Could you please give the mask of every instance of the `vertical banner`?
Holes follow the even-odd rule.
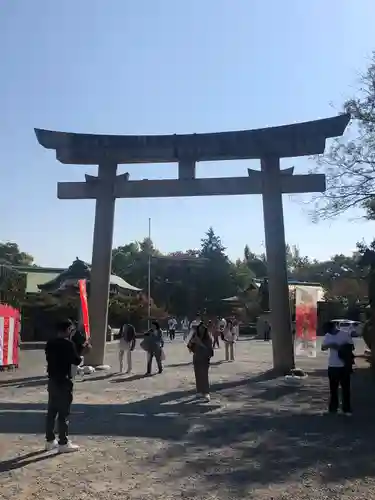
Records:
[[[18,366],[19,359],[18,358],[19,339],[20,329],[20,314],[18,310],[6,305],[0,305],[0,366]]]
[[[316,357],[316,340],[317,318],[317,313],[318,291],[317,287],[296,286],[296,323],[295,346],[295,356]]]
[[[89,317],[88,304],[87,293],[86,280],[84,279],[80,279],[82,280],[78,280],[80,297],[81,302],[82,320],[87,340],[90,336],[90,332]]]

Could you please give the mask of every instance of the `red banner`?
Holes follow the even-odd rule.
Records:
[[[89,313],[88,308],[87,289],[86,284],[86,279],[82,279],[78,281],[79,286],[80,298],[81,302],[82,320],[87,340],[90,336]]]
[[[0,366],[6,366],[13,365],[18,366],[19,361],[18,356],[18,352],[20,329],[20,322],[21,320],[19,311],[9,306],[0,304]]]
[[[296,337],[295,339],[296,355],[311,357],[316,357],[316,340],[317,318],[317,291],[315,287],[301,286],[296,286]]]

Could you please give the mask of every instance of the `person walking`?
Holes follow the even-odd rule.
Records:
[[[126,353],[127,367],[126,374],[130,374],[132,370],[132,354],[135,348],[136,342],[136,332],[134,327],[131,323],[127,323],[122,326],[120,330],[119,351],[119,367],[120,373],[123,373],[124,367],[124,358]]]
[[[237,339],[236,334],[236,330],[231,320],[228,320],[223,334],[225,346],[225,361],[234,361],[234,345]]]
[[[324,326],[325,335],[323,339],[321,348],[323,352],[329,350],[328,365],[328,370],[329,388],[330,394],[328,410],[330,414],[336,414],[339,406],[339,388],[341,387],[342,410],[345,415],[350,416],[352,411],[351,404],[351,375],[353,370],[354,358],[354,345],[353,340],[349,332],[343,330],[339,330],[333,322],[327,322]]]
[[[147,368],[146,375],[151,375],[152,367],[152,362],[155,357],[156,360],[159,374],[161,374],[163,370],[163,366],[162,364],[164,353],[163,349],[164,343],[162,331],[157,321],[152,321],[152,327],[145,335],[145,337],[142,343],[143,345],[142,347],[146,350],[147,354]]]
[[[46,420],[46,443],[45,447],[46,451],[51,451],[57,448],[60,453],[65,453],[77,451],[79,447],[71,442],[68,438],[68,422],[73,396],[72,366],[78,366],[81,362],[81,357],[77,352],[71,336],[75,328],[73,322],[69,320],[65,320],[57,325],[57,337],[47,341],[45,351],[47,365],[48,383],[48,404]],[[55,429],[56,417],[58,424],[58,442],[55,436]]]
[[[209,369],[211,359],[214,353],[212,346],[212,340],[205,325],[201,322],[197,327],[194,333],[188,343],[187,347],[193,354],[193,362],[197,393],[198,397],[202,397],[206,402],[210,401]]]

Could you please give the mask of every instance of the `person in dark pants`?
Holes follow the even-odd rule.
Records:
[[[352,366],[354,362],[354,347],[353,340],[349,332],[342,330],[338,330],[336,326],[333,322],[327,322],[324,327],[325,335],[322,344],[322,350],[325,351],[329,350],[328,371],[329,387],[330,391],[329,408],[329,413],[336,414],[339,407],[339,388],[341,387],[342,410],[345,415],[350,416],[352,411],[351,404],[351,375],[353,370]]]
[[[48,382],[48,405],[46,421],[46,452],[57,448],[61,454],[76,451],[80,448],[68,440],[68,420],[73,396],[72,365],[77,366],[81,363],[81,359],[76,350],[75,346],[70,337],[74,329],[74,325],[70,320],[66,320],[57,325],[57,337],[52,339],[47,342],[45,350],[47,364]],[[54,430],[57,417],[59,439],[57,443]]]
[[[264,341],[270,341],[271,337],[271,326],[269,322],[267,321],[265,321],[264,328]]]
[[[214,353],[211,338],[206,327],[202,321],[198,326],[195,332],[189,342],[187,347],[193,354],[193,362],[197,393],[198,397],[202,397],[206,402],[210,402],[209,372],[210,360]]]
[[[177,322],[175,318],[173,317],[169,319],[168,323],[168,327],[169,337],[172,342],[175,338],[176,330],[177,326]]]
[[[147,346],[147,368],[146,375],[151,375],[152,365],[153,358],[155,358],[157,363],[159,375],[163,370],[162,360],[164,343],[162,331],[157,321],[153,321],[151,330],[145,335],[145,339]]]

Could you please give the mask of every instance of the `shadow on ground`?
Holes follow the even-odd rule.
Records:
[[[355,412],[351,419],[339,414],[334,416],[325,414],[326,400],[326,369],[310,373],[309,382],[302,386],[287,386],[272,378],[252,379],[235,387],[220,387],[216,391],[240,404],[234,409],[223,413],[210,415],[205,421],[204,428],[190,433],[183,447],[179,444],[174,444],[165,451],[150,457],[150,463],[170,461],[179,462],[177,475],[181,478],[202,475],[216,487],[221,484],[241,497],[246,496],[249,487],[256,485],[266,486],[272,483],[283,483],[293,476],[298,482],[313,477],[320,483],[336,482],[342,484],[347,480],[375,477],[375,468],[373,460],[375,437],[375,397],[373,374],[367,369],[359,369],[353,377],[353,405]],[[173,482],[176,476],[164,480]]]
[[[30,377],[16,378],[11,378],[3,380],[0,380],[0,388],[13,387],[33,387],[42,386],[47,384],[47,378],[46,374],[41,376]]]
[[[245,380],[212,385],[212,403],[205,404],[194,401],[194,391],[176,391],[130,403],[98,405],[90,404],[73,404],[72,434],[149,438],[168,441],[170,447],[148,458],[147,463],[164,463],[170,460],[176,464],[174,475],[163,478],[172,484],[177,475],[181,478],[203,475],[207,482],[228,487],[241,497],[252,484],[284,483],[291,475],[300,478],[313,473],[321,482],[340,481],[375,476],[373,461],[375,409],[374,379],[369,369],[359,369],[353,377],[353,404],[355,411],[352,420],[341,416],[322,416],[327,395],[325,371],[311,372],[307,382],[300,386],[288,386],[270,372]],[[4,434],[43,434],[45,406],[40,404],[12,403],[0,402],[0,431]],[[28,463],[28,458],[23,458],[20,465],[10,461],[0,463],[0,471],[22,466],[22,462]]]

